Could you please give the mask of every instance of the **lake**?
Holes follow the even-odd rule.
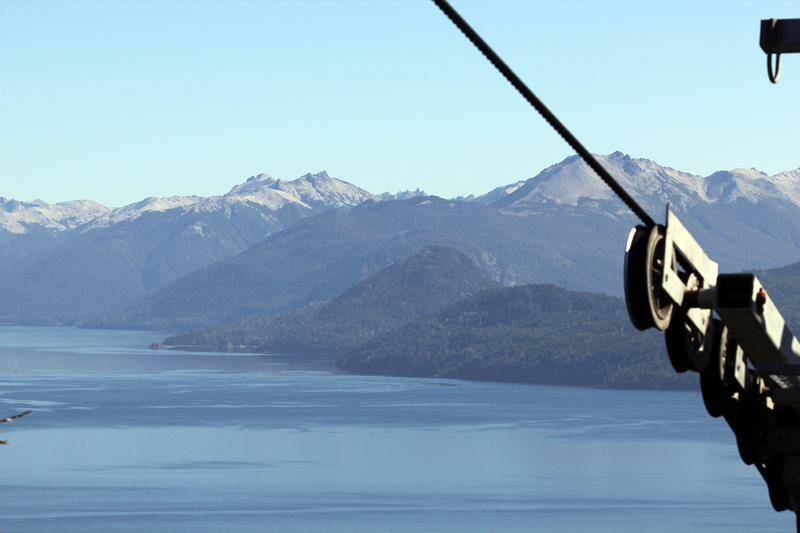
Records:
[[[350,375],[334,369],[333,360],[322,357],[153,351],[146,348],[168,333],[0,326],[0,417],[32,409],[33,414],[0,426],[0,438],[10,442],[0,448],[0,529],[3,533],[68,531],[249,532],[446,532],[542,531],[553,532],[711,532],[794,531],[794,514],[773,512],[765,485],[755,469],[741,463],[733,435],[724,422],[707,416],[698,392],[596,390],[583,388]]]

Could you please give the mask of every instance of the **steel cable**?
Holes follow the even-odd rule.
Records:
[[[571,133],[557,118],[535,95],[507,65],[469,25],[446,0],[432,0],[444,13],[483,54],[556,131],[599,176],[612,190],[641,220],[648,228],[657,224],[648,214],[622,187],[596,159]]]

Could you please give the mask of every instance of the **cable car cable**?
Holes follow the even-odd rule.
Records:
[[[635,201],[597,160],[538,98],[457,12],[446,0],[432,0],[444,13],[483,54],[556,131],[598,175],[647,227],[656,226],[655,222],[643,208]]]

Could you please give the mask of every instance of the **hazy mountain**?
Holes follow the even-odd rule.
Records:
[[[154,327],[183,330],[297,309],[316,301],[333,299],[354,285],[390,265],[408,257],[433,244],[439,244],[455,248],[474,260],[489,277],[502,283],[513,284],[515,272],[507,260],[494,254],[507,246],[511,257],[531,255],[535,246],[532,232],[537,231],[523,219],[505,216],[493,209],[479,204],[447,201],[436,197],[421,197],[403,201],[366,202],[348,211],[330,210],[302,221],[283,231],[269,236],[240,255],[198,271],[117,312],[108,312],[86,319],[85,325],[112,327]]]
[[[0,197],[0,273],[4,266],[12,265],[30,256],[49,249],[56,250],[60,236],[106,213],[110,210],[94,201],[81,200],[51,204],[38,200],[30,202],[23,202]]]
[[[467,196],[459,196],[452,199],[456,201],[475,201],[485,205],[489,205],[516,191],[520,187],[525,184],[525,181],[521,181],[496,188],[489,192],[476,197],[473,193]]]
[[[510,209],[500,210],[474,202],[454,202],[435,197],[424,197],[392,202],[367,202],[347,212],[328,211],[266,238],[236,258],[225,260],[193,274],[117,312],[95,316],[85,321],[86,325],[113,327],[138,327],[186,329],[298,309],[312,302],[332,299],[375,272],[434,243],[453,247],[475,259],[491,278],[504,284],[547,282],[578,290],[622,294],[622,267],[624,243],[631,226],[636,223],[631,214],[607,212],[581,203],[561,213],[509,216]],[[725,271],[735,271],[754,266],[775,266],[800,260],[800,249],[740,222],[724,212],[700,213],[708,218],[684,217],[700,242]]]
[[[177,208],[182,216],[207,212],[221,211],[227,213],[248,207],[257,209],[262,216],[280,224],[284,224],[285,211],[288,207],[290,224],[300,212],[304,216],[309,216],[330,208],[352,207],[368,199],[378,199],[375,195],[346,182],[331,177],[324,171],[315,175],[307,174],[293,181],[277,180],[266,174],[251,177],[245,182],[234,187],[226,194],[222,196],[203,197],[191,196],[186,197],[148,198],[140,202],[111,211],[93,220],[84,231],[93,228],[112,225],[127,220],[134,220],[144,213],[154,211],[170,211]]]
[[[431,246],[408,258],[391,265],[352,287],[328,304],[312,304],[298,311],[236,322],[175,335],[165,340],[164,345],[227,345],[259,347],[260,351],[284,353],[344,353],[383,332],[395,328],[439,310],[450,304],[488,289],[497,288],[499,284],[487,278],[475,262],[454,249],[438,246]]]

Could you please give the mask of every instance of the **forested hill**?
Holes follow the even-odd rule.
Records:
[[[482,291],[501,286],[485,275],[475,262],[456,250],[442,246],[430,246],[422,251],[381,271],[347,290],[332,302],[313,304],[297,311],[256,319],[250,319],[179,334],[165,340],[164,345],[210,345],[259,346],[260,351],[299,353],[343,353],[369,340],[380,333],[403,325]]]
[[[673,389],[694,389],[698,387],[697,374],[676,374],[669,363],[662,334],[653,331],[646,333],[638,332],[631,326],[623,300],[610,296],[572,291],[551,285],[527,285],[487,291],[454,304],[439,312],[383,334],[364,344],[339,360],[336,364],[344,369],[363,374],[420,377],[441,377],[461,379],[607,387],[612,388]]]

